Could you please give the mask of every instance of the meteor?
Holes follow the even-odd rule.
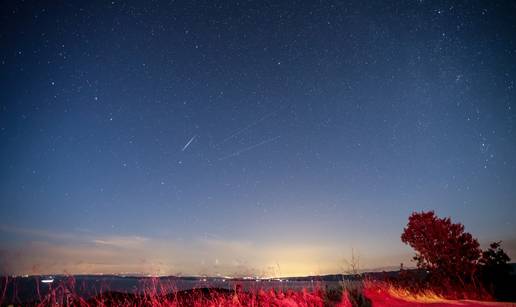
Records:
[[[185,151],[193,141],[196,137],[196,135],[194,135],[186,144],[182,149],[182,151]]]
[[[274,141],[279,138],[281,137],[279,136],[275,136],[277,137],[270,138],[255,144],[242,149],[234,152],[228,155],[221,158],[219,158],[219,161],[227,159],[233,157],[237,156],[243,153],[251,150],[255,148]]]
[[[269,119],[270,118],[283,111],[285,108],[290,107],[290,105],[286,105],[282,107],[261,117],[248,125],[244,127],[239,129],[230,135],[225,138],[214,146],[218,146],[217,147],[225,143],[230,140],[247,131],[262,122]]]

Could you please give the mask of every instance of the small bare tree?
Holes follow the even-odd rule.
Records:
[[[341,284],[343,295],[345,295],[352,306],[362,306],[371,307],[371,301],[364,295],[363,290],[364,286],[362,280],[360,279],[361,275],[360,262],[360,256],[356,254],[354,249],[352,247],[351,253],[351,257],[349,260],[345,258],[343,261],[344,265],[343,271],[348,277],[348,278],[343,277]],[[352,277],[350,280],[349,277],[350,274]]]
[[[360,276],[360,258],[355,252],[353,248],[351,250],[351,258],[343,258],[343,263],[342,272],[346,275],[352,275],[352,280],[343,276],[341,283],[342,288],[350,290],[356,288],[357,286],[355,279]]]
[[[345,268],[343,270],[346,274],[351,275],[356,275],[354,276],[360,275],[360,258],[359,256],[355,254],[353,247],[351,250],[351,257],[349,260],[345,258],[343,260]]]

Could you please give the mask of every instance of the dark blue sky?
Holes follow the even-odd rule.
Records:
[[[516,258],[516,88],[516,5],[510,1],[401,1],[389,4],[382,1],[236,1],[125,1],[69,1],[54,3],[12,1],[2,4],[0,34],[0,240],[4,271],[19,273],[66,272],[146,272],[150,273],[292,275],[338,272],[353,248],[360,255],[363,268],[394,266],[410,258],[411,252],[398,238],[411,211],[434,209],[438,215],[458,220],[484,244],[500,239],[511,256]]]

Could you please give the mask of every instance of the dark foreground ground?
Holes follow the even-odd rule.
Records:
[[[326,280],[301,279],[289,280],[229,280],[218,278],[209,279],[168,277],[160,278],[144,278],[112,276],[80,276],[70,277],[63,276],[53,277],[53,282],[47,283],[42,282],[50,277],[33,276],[27,277],[10,278],[4,277],[0,285],[0,306],[7,306],[200,306],[226,306],[230,307],[245,306],[276,306],[280,307],[313,306],[339,306],[343,307],[362,306],[394,307],[399,306],[512,306],[516,307],[516,303],[466,300],[447,300],[429,292],[415,295],[380,281],[363,281],[352,278],[340,281],[330,278]]]

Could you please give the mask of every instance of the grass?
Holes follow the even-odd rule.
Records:
[[[245,289],[235,282],[233,289],[227,289],[204,287],[179,291],[172,283],[163,282],[158,279],[146,279],[141,284],[141,288],[131,292],[110,291],[108,285],[86,297],[78,295],[78,286],[73,276],[56,283],[49,291],[37,291],[38,295],[34,300],[29,302],[20,300],[20,292],[14,297],[6,297],[5,293],[0,299],[0,306],[90,306],[146,306],[173,307],[186,306],[233,307],[254,306],[273,307],[363,307],[432,306],[432,307],[449,306],[516,306],[516,304],[460,300],[450,300],[430,290],[411,291],[388,282],[370,281],[342,283],[339,287],[331,287],[316,286],[310,289],[291,290],[260,287]]]

